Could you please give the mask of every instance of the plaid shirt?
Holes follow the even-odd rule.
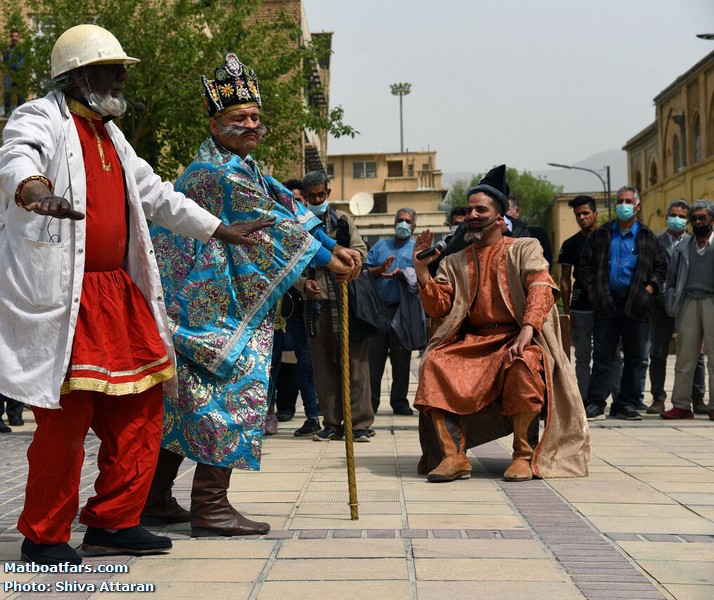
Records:
[[[649,304],[651,296],[645,288],[649,284],[653,285],[656,295],[662,289],[667,269],[666,256],[654,233],[641,223],[640,230],[636,237],[635,247],[638,259],[632,282],[623,312],[628,317],[639,320],[647,320],[649,313]],[[609,284],[609,268],[612,221],[591,233],[588,237],[582,253],[579,274],[584,288],[587,292],[594,312],[609,316],[615,314],[616,310]]]

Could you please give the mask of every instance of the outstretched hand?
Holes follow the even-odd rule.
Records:
[[[247,245],[251,246],[256,245],[260,242],[250,235],[261,229],[272,227],[276,221],[275,216],[251,220],[231,225],[220,224],[214,232],[213,237],[230,244],[239,245]]]
[[[84,213],[74,210],[70,202],[64,198],[49,194],[27,204],[23,204],[24,209],[29,212],[34,212],[37,214],[49,216],[60,219],[82,220],[86,217]]]
[[[420,260],[416,256],[421,252],[433,246],[434,236],[430,229],[425,229],[416,237],[412,258],[413,263],[416,271],[418,265],[421,266],[426,267],[437,259],[441,253],[438,249],[435,253]]]

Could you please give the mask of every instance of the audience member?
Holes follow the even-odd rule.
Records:
[[[400,290],[397,278],[402,277],[402,269],[413,267],[412,254],[414,243],[411,239],[416,226],[417,214],[412,208],[403,208],[398,210],[395,216],[395,232],[393,238],[378,241],[370,250],[365,264],[375,282],[377,290],[391,321],[397,312],[400,301]],[[411,350],[405,349],[394,327],[390,325],[389,332],[369,337],[369,363],[371,386],[371,401],[374,412],[377,412],[380,404],[381,384],[388,356],[392,369],[392,383],[390,391],[390,405],[395,415],[412,415],[413,411],[408,400],[408,393],[411,357]]]
[[[676,246],[669,265],[666,282],[666,310],[669,316],[674,317],[677,334],[677,347],[674,385],[672,395],[673,408],[660,414],[663,419],[692,419],[693,415],[691,397],[695,368],[703,344],[706,353],[710,384],[714,379],[714,261],[712,221],[714,217],[714,204],[704,200],[697,200],[690,208],[689,219],[692,225],[693,235]],[[702,404],[694,408],[708,408],[709,419],[714,420],[714,391],[710,386],[708,407]]]
[[[641,208],[639,193],[635,188],[624,186],[617,191],[616,219],[593,231],[586,240],[579,269],[584,288],[587,292],[594,314],[593,337],[593,365],[586,402],[586,414],[589,421],[604,420],[606,399],[610,392],[610,374],[614,371],[618,341],[622,343],[623,365],[619,394],[613,401],[610,411],[610,416],[628,420],[642,420],[636,409],[640,401],[642,369],[649,337],[649,308],[651,299],[663,286],[666,273],[666,259],[656,237],[649,228],[636,220]]]
[[[667,359],[675,327],[675,319],[666,313],[664,299],[666,294],[659,294],[650,305],[650,362],[649,373],[653,402],[645,411],[649,414],[660,414],[665,411],[665,402],[667,394],[664,388],[667,368]],[[689,205],[683,200],[676,200],[669,205],[667,211],[667,230],[657,238],[664,251],[667,261],[670,261],[676,247],[690,237],[685,232],[689,214]],[[700,352],[694,372],[691,395],[694,411],[704,415],[709,411],[704,403],[705,377],[703,356]]]
[[[340,298],[340,278],[334,278],[323,268],[309,269],[304,285],[307,301],[305,314],[308,344],[312,361],[316,368],[315,382],[323,419],[323,429],[312,436],[315,441],[328,441],[341,438],[344,434],[342,389],[341,320],[339,316]],[[308,207],[321,221],[325,232],[340,245],[358,251],[362,257],[367,257],[367,248],[349,214],[329,207],[330,188],[328,179],[324,172],[314,171],[307,174],[303,180]],[[372,432],[370,428],[374,420],[369,387],[369,348],[367,339],[349,335],[349,380],[354,441],[369,442]]]
[[[521,212],[520,201],[517,196],[509,191],[509,208],[506,215],[511,222],[510,233],[513,237],[532,237],[538,239],[543,251],[544,256],[548,262],[549,268],[552,264],[553,258],[552,246],[549,235],[546,229],[542,227],[528,224],[520,219]]]
[[[16,98],[15,108],[25,103],[25,87],[22,72],[25,66],[25,56],[24,49],[21,42],[19,31],[13,29],[10,33],[10,40],[8,45],[2,50],[2,58],[4,74],[3,78],[4,92],[4,115],[9,117],[13,109],[12,99],[14,94]]]

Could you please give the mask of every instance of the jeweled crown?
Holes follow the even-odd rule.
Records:
[[[210,80],[205,76],[201,75],[201,81],[204,87],[204,95],[209,117],[236,109],[252,106],[262,107],[262,101],[259,89],[257,76],[253,69],[247,69],[234,53],[228,53],[225,58],[224,64],[216,68],[214,72],[214,79]]]

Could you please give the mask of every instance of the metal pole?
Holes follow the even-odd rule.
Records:
[[[400,92],[399,95],[400,120],[400,152],[402,153],[404,152],[403,135],[403,93]]]
[[[611,209],[611,189],[610,170],[610,166],[606,166],[605,169],[606,169],[607,189],[607,199],[608,217],[609,222],[612,220]]]

